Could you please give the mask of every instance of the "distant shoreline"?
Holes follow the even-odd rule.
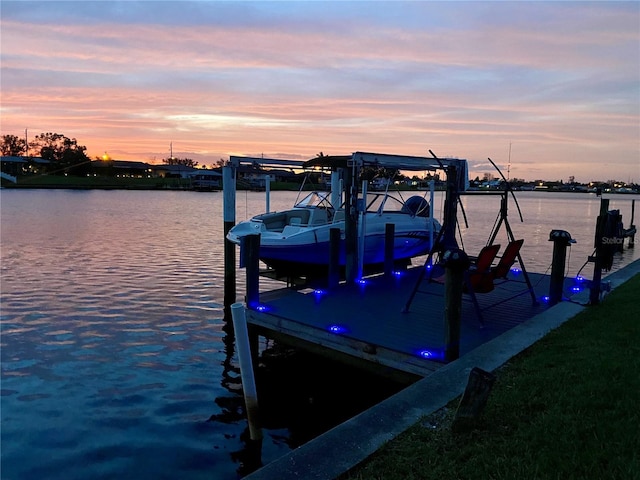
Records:
[[[84,177],[49,175],[42,175],[38,176],[20,176],[15,183],[2,178],[1,188],[12,189],[39,189],[106,190],[191,191],[213,192],[222,190],[222,186],[208,186],[204,188],[200,188],[192,183],[190,179],[157,177],[149,178],[127,177],[104,177],[98,176]],[[576,189],[551,187],[543,189],[539,188],[522,188],[514,185],[513,192],[567,193],[636,195],[640,193],[631,189],[618,190],[612,189],[603,189],[599,192],[593,189]],[[496,187],[487,188],[471,186],[467,191],[460,193],[466,195],[496,195],[504,192],[504,188]],[[270,191],[297,191],[300,187],[299,183],[287,182],[271,182]],[[236,186],[236,190],[264,191],[264,187],[260,188],[239,181]],[[395,187],[389,190],[411,191],[420,192],[428,189],[421,187],[403,185],[399,188]],[[444,185],[436,185],[436,191],[444,191]],[[315,190],[323,190],[323,185],[316,185]],[[311,185],[306,185],[304,190],[315,189]]]
[[[2,178],[2,187],[8,189],[57,189],[86,190],[150,190],[157,191],[161,190],[174,191],[216,191],[222,189],[218,187],[199,188],[189,179],[156,177],[152,178],[138,177],[115,177],[95,176],[85,177],[50,175],[41,175],[39,176],[23,176],[17,177],[17,184]]]

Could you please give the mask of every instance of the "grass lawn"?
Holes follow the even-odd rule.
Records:
[[[450,428],[459,400],[452,402],[448,407],[425,419],[392,441],[340,479],[395,480],[432,479],[640,479],[640,274],[611,292],[600,305],[590,307],[526,350],[495,372],[497,378],[486,407],[475,427],[462,433],[453,433]]]

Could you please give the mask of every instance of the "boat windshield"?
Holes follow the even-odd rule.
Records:
[[[329,200],[330,196],[330,192],[314,192],[316,191],[310,193],[304,198],[299,202],[294,205],[295,208],[309,208],[318,207],[333,208]]]
[[[369,194],[367,197],[367,211],[369,212],[381,214],[383,212],[400,212],[404,204],[399,199],[387,194]]]
[[[380,214],[384,212],[399,212],[403,211],[404,202],[401,200],[387,193],[369,193],[367,196],[367,206],[366,211],[370,213],[375,213]],[[345,203],[343,202],[340,209],[345,209]],[[359,195],[358,201],[362,202],[362,197]]]

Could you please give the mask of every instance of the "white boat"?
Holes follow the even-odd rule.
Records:
[[[310,192],[302,201],[287,210],[257,215],[249,220],[239,223],[228,232],[227,237],[233,243],[240,244],[241,238],[250,234],[261,234],[259,259],[280,274],[303,276],[326,273],[330,257],[330,229],[339,227],[341,234],[339,263],[343,268],[346,259],[344,243],[345,235],[345,212],[343,207],[335,208],[330,202],[330,192]],[[441,224],[430,216],[429,202],[421,196],[413,196],[403,201],[388,193],[373,193],[366,196],[367,205],[365,214],[360,214],[359,229],[364,228],[364,242],[360,240],[363,252],[362,261],[364,272],[379,271],[384,264],[386,224],[393,224],[395,230],[394,253],[394,264],[407,266],[411,258],[428,254],[433,240],[441,228]]]

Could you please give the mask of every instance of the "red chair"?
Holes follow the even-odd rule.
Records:
[[[506,247],[504,252],[497,265],[492,268],[492,275],[493,279],[501,279],[506,280],[508,274],[516,259],[525,239],[511,241]]]
[[[499,244],[484,246],[477,257],[469,257],[472,262],[469,270],[465,273],[463,290],[470,295],[481,325],[485,325],[482,315],[480,306],[475,293],[488,293],[494,289],[493,279],[492,264],[500,248]],[[435,277],[433,277],[429,280],[440,284],[445,282],[445,274]]]
[[[500,248],[500,244],[496,244],[486,246],[482,249],[469,269],[465,289],[477,293],[487,293],[493,290],[494,286],[493,282],[494,276],[492,269],[492,264]]]

